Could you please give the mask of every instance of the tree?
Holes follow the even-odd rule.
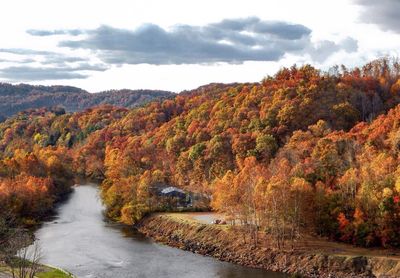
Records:
[[[290,237],[292,248],[294,248],[294,244],[296,239],[300,238],[303,231],[303,227],[311,226],[313,222],[313,217],[314,209],[312,203],[313,198],[314,194],[311,184],[303,178],[294,177],[291,182],[290,192],[289,207],[289,215]]]
[[[266,161],[268,161],[273,158],[274,155],[278,148],[278,145],[275,139],[272,135],[266,134],[261,134],[257,137],[256,142],[256,150],[260,157]]]

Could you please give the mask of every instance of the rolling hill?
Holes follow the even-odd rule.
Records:
[[[157,90],[130,90],[126,89],[120,90],[113,90],[96,93],[90,93],[79,88],[68,86],[34,86],[26,84],[13,85],[6,83],[0,83],[0,121],[7,117],[15,114],[20,111],[36,108],[60,106],[69,112],[75,112],[84,110],[91,107],[106,104],[123,107],[130,108],[136,107],[158,98],[168,98],[173,96],[172,92]]]

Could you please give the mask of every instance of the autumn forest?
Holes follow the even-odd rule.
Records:
[[[161,184],[171,185],[204,197],[206,201],[192,209],[211,210],[223,213],[228,221],[239,222],[254,235],[261,231],[273,237],[277,248],[282,247],[288,238],[293,242],[306,233],[365,247],[400,247],[400,105],[400,63],[395,59],[384,58],[353,69],[336,66],[325,72],[308,65],[283,69],[257,83],[239,84],[211,84],[164,99],[155,100],[136,108],[103,105],[72,113],[59,106],[51,108],[38,108],[22,111],[0,123],[0,208],[2,223],[11,226],[20,225],[29,227],[38,223],[51,212],[57,202],[70,192],[75,177],[98,181],[101,185],[101,195],[109,218],[130,225],[134,224],[153,211],[166,210],[155,202],[153,188]]]

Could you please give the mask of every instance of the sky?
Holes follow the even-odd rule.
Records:
[[[360,66],[374,59],[387,56],[399,57],[400,52],[400,0],[337,0],[333,1],[309,0],[200,0],[185,1],[181,0],[115,0],[111,1],[71,0],[2,0],[2,15],[0,19],[0,82],[76,86],[92,92],[114,89],[159,89],[177,92],[214,82],[256,82],[268,75],[272,75],[281,68],[293,65],[311,64],[323,70],[337,64],[349,67]]]

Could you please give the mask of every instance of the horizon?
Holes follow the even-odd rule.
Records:
[[[246,5],[224,1],[214,3],[210,0],[194,3],[181,3],[176,0],[166,2],[154,0],[143,3],[122,0],[92,4],[87,2],[80,4],[77,0],[54,3],[48,0],[32,2],[20,0],[3,2],[4,10],[8,11],[0,20],[3,26],[9,26],[0,31],[3,39],[0,48],[0,81],[15,84],[23,83],[35,85],[67,85],[81,88],[89,92],[97,92],[120,88],[163,90],[178,92],[190,90],[209,83],[260,82],[265,76],[273,74],[283,67],[308,64],[325,71],[331,66],[343,64],[350,68],[362,65],[369,61],[386,56],[399,57],[400,39],[400,20],[392,11],[400,9],[400,3],[395,0],[379,1],[343,0],[332,2],[309,0],[300,3],[287,0],[276,3],[269,1],[252,0]]]
[[[268,77],[272,77],[276,74],[281,70],[285,68],[289,69],[291,66],[295,66],[298,68],[308,65],[310,65],[321,72],[323,74],[329,74],[330,69],[336,66],[346,66],[343,64],[335,64],[324,70],[307,63],[301,65],[295,64],[288,66],[283,66],[275,71],[275,72],[270,74],[266,74],[262,79],[258,81],[232,82],[211,82],[199,85],[195,87],[189,88],[185,88],[179,91],[175,91],[159,88],[161,89],[137,88],[133,88],[123,87],[119,88],[115,87],[108,89],[97,91],[90,91],[86,89],[81,87],[68,84],[60,84],[56,83],[52,84],[31,83],[27,82],[15,83],[5,81],[0,81],[0,84],[8,84],[14,86],[24,85],[33,86],[37,86],[54,87],[58,86],[73,87],[87,92],[92,94],[108,92],[109,91],[121,91],[125,90],[138,91],[163,91],[178,94],[189,91],[196,90],[202,87],[211,85],[216,84],[228,85],[237,84],[260,84],[264,78]],[[382,56],[377,58],[373,60],[360,65],[355,65],[350,68],[345,68],[348,70],[353,70],[357,68],[361,68],[370,62],[379,60],[384,59],[390,59],[399,60],[399,57],[394,57]]]

